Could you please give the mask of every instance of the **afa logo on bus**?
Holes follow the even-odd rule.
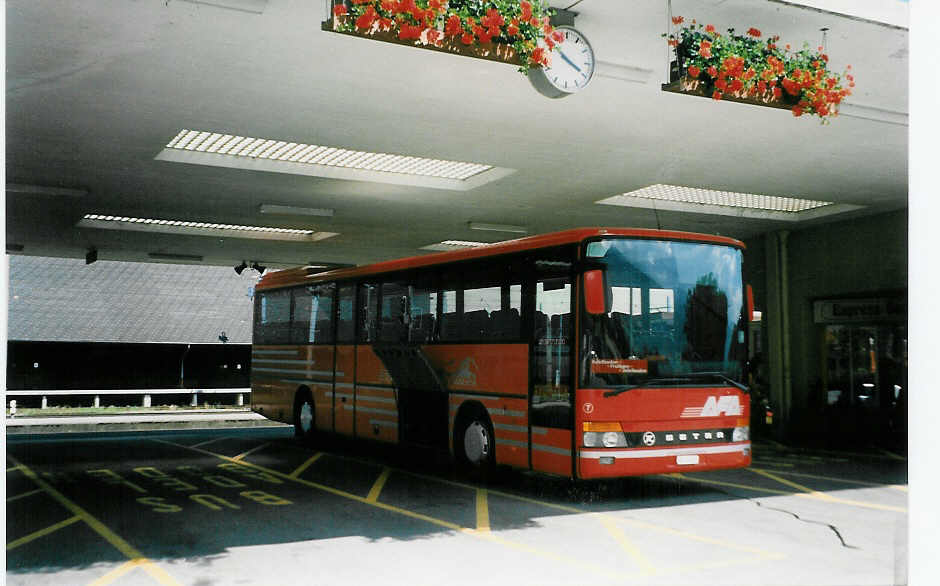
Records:
[[[688,407],[683,410],[680,416],[681,418],[704,417],[714,417],[724,415],[730,416],[743,415],[743,410],[738,395],[728,395],[719,397],[709,396],[703,407]]]

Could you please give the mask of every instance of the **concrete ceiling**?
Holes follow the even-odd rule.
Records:
[[[795,45],[820,43],[822,27],[828,27],[827,48],[836,71],[851,63],[859,86],[840,116],[826,126],[806,116],[795,120],[787,111],[683,96],[660,91],[666,68],[664,0],[582,0],[575,25],[590,39],[600,62],[597,77],[584,92],[558,101],[541,97],[513,66],[321,32],[326,2],[306,0],[97,0],[93,3],[8,0],[6,20],[6,183],[83,189],[85,196],[7,191],[7,243],[21,246],[20,254],[81,258],[93,246],[104,260],[148,260],[153,252],[202,256],[207,264],[234,264],[244,259],[280,266],[310,262],[361,263],[417,254],[420,247],[447,239],[498,241],[514,235],[470,231],[469,221],[523,225],[533,234],[580,226],[603,225],[681,229],[743,238],[808,224],[688,213],[596,205],[597,200],[658,183],[830,201],[865,206],[859,210],[812,221],[823,222],[907,207],[908,30],[765,0],[673,0],[673,13],[741,30],[753,26]],[[506,177],[465,192],[170,162],[154,158],[182,128],[364,150],[482,163],[515,170]],[[320,242],[304,243],[145,233],[75,227],[85,213],[326,230],[340,235]],[[259,215],[260,203],[335,209],[333,218],[273,217]]]

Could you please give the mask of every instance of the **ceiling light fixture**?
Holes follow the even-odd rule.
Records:
[[[259,214],[294,216],[305,216],[332,217],[335,210],[326,208],[311,208],[294,206],[271,204],[261,204],[259,207]]]
[[[442,251],[449,251],[486,246],[496,243],[475,242],[473,241],[453,240],[446,240],[438,243],[420,247],[421,250]]]
[[[148,253],[148,257],[157,260],[185,261],[200,262],[204,259],[202,255],[198,255],[175,253],[168,253],[152,252]]]
[[[177,134],[156,157],[157,160],[314,176],[338,179],[367,181],[457,190],[468,190],[503,177],[515,171],[485,164],[425,158],[421,157],[371,152],[270,139],[255,138],[219,133],[183,129]]]
[[[17,193],[35,195],[46,195],[70,197],[82,197],[88,195],[88,190],[79,188],[68,188],[36,185],[12,183],[6,183],[6,191],[9,193]]]
[[[101,214],[87,214],[78,222],[77,227],[134,231],[153,232],[171,234],[206,235],[224,237],[278,240],[305,241],[318,241],[338,235],[338,233],[299,229],[215,223],[105,215]]]
[[[772,219],[788,221],[799,221],[858,209],[862,206],[806,199],[712,190],[661,184],[655,184],[641,189],[599,200],[597,204],[647,208],[660,210],[734,216],[758,219]]]
[[[469,228],[473,230],[486,231],[493,231],[526,234],[528,233],[527,228],[523,226],[504,224],[474,222],[472,221],[468,223]]]

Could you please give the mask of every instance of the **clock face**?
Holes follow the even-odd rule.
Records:
[[[573,28],[566,26],[555,27],[564,33],[565,41],[557,45],[551,55],[551,66],[543,69],[546,80],[557,89],[566,93],[574,93],[584,88],[591,80],[594,74],[596,61],[592,47],[583,34]]]

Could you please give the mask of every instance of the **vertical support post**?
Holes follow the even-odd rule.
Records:
[[[100,397],[99,395],[95,395],[94,398],[94,407],[96,408],[100,407]]]
[[[190,406],[194,407],[198,406],[198,395],[196,391],[194,390],[192,394]]]
[[[143,398],[143,407],[151,407],[152,403],[150,394],[145,394]]]
[[[779,417],[779,425],[774,432],[780,439],[788,432],[787,428],[791,420],[790,413],[792,406],[790,350],[789,303],[789,292],[787,244],[788,231],[767,234],[766,258],[767,292],[767,311],[762,321],[766,323],[768,344],[767,353],[769,370],[770,400],[772,405]]]
[[[42,396],[41,401],[41,409],[46,409],[48,406],[47,398],[46,396]]]
[[[236,400],[237,402],[237,406],[243,406],[244,404],[244,398],[242,393],[238,393],[237,396]]]

